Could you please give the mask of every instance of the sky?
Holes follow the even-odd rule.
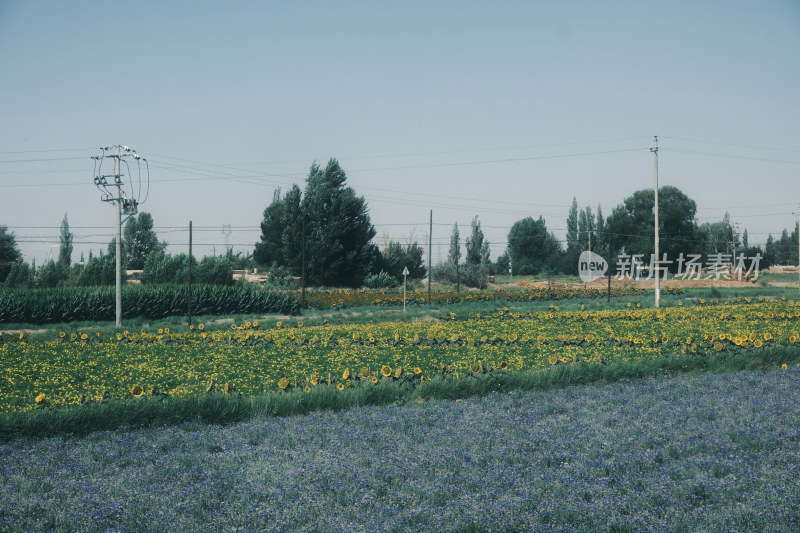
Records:
[[[511,225],[526,217],[544,217],[548,229],[563,240],[571,203],[608,214],[636,191],[655,186],[654,137],[658,136],[658,185],[674,185],[697,203],[697,224],[720,221],[726,212],[754,245],[795,226],[800,198],[800,4],[797,0],[725,1],[490,1],[328,2],[26,1],[0,0],[0,223],[14,233],[25,260],[41,263],[58,255],[59,227],[65,214],[74,235],[73,261],[105,248],[114,235],[116,212],[94,184],[96,156],[108,145],[128,146],[148,162],[126,158],[126,195],[138,199],[171,253],[188,253],[189,221],[193,224],[193,254],[251,253],[260,233],[259,224],[275,191],[303,185],[311,165],[337,158],[356,192],[365,198],[379,247],[389,240],[427,242],[432,215],[432,263],[446,259],[454,223],[464,240],[476,215],[491,246],[492,259],[503,254]],[[108,157],[100,173],[114,173]]]

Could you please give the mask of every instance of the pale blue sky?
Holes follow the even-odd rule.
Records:
[[[193,220],[197,255],[223,252],[227,241],[237,251],[250,251],[259,234],[258,225],[275,188],[302,184],[312,162],[337,157],[356,191],[366,198],[379,238],[427,240],[429,211],[433,208],[433,262],[446,256],[452,224],[458,223],[465,238],[472,217],[478,215],[495,257],[503,252],[509,228],[523,216],[544,217],[550,229],[563,238],[568,208],[574,196],[581,207],[601,205],[606,216],[632,192],[653,186],[652,136],[659,135],[659,184],[676,186],[698,203],[698,223],[719,220],[726,210],[755,243],[794,225],[800,200],[800,4],[795,0],[736,1],[524,2],[31,2],[0,0],[0,222],[15,232],[26,259],[46,260],[65,212],[76,236],[74,260],[91,248],[96,252],[113,237],[114,212],[92,184],[92,157],[100,146],[120,143],[135,149],[150,161],[150,196],[140,209],[152,213],[160,238],[169,242],[171,253],[186,251],[188,221]]]

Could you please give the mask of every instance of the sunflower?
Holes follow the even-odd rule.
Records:
[[[163,328],[159,328],[158,330],[158,334],[160,335],[164,333],[164,332]]]
[[[767,332],[765,333],[764,334],[764,340],[766,340],[767,341],[772,339],[772,337],[771,333]]]
[[[782,370],[787,370],[787,368],[788,368],[786,363],[785,363],[781,365]]]
[[[763,346],[763,344],[761,340],[760,339],[756,339],[754,342],[754,346],[757,348],[759,348]]]
[[[66,335],[66,333],[62,331],[59,333],[59,337],[62,338],[64,338]]]
[[[717,352],[722,351],[723,348],[723,344],[721,342],[717,342],[714,344],[714,348]]]
[[[395,369],[394,376],[397,379],[401,377],[403,369],[401,369],[403,368],[399,366]]]
[[[298,328],[303,327],[303,323],[302,321],[298,321],[297,326]]]
[[[278,387],[283,390],[287,389],[289,385],[289,383],[288,379],[284,377],[280,379],[278,383]]]
[[[131,393],[134,397],[138,398],[141,397],[144,393],[144,391],[142,387],[138,385],[136,385],[131,389]]]
[[[548,357],[548,361],[550,365],[554,365],[558,363],[558,357],[555,355],[551,355]]]
[[[371,378],[371,382],[374,384],[377,384],[379,380],[378,379],[376,376],[372,376]]]
[[[476,361],[476,362],[472,364],[470,368],[471,372],[476,373],[481,373],[483,370],[483,366],[481,361]]]
[[[198,329],[202,331],[203,329],[204,331],[204,324],[201,323],[198,325]]]
[[[348,368],[346,368],[343,373],[342,375],[342,379],[345,380],[349,379],[350,375],[350,372]]]
[[[390,377],[392,374],[392,370],[390,366],[386,365],[383,365],[381,369],[381,375],[384,377]]]
[[[46,396],[44,393],[40,393],[35,399],[36,404],[42,404],[46,402]]]
[[[544,344],[544,343],[546,339],[543,335],[538,335],[537,338],[537,342],[540,344]]]
[[[82,333],[80,336],[81,340],[86,340],[88,339],[88,335],[86,333]]]
[[[564,363],[565,363],[569,362],[569,358],[567,357],[563,357],[562,359],[561,357],[561,362]]]
[[[504,361],[500,363],[499,368],[502,370],[506,370],[508,367],[508,363]]]
[[[793,335],[791,337],[790,335],[789,342],[791,343],[795,343],[797,341],[797,337]]]
[[[281,321],[277,321],[276,326],[277,328],[281,328],[282,326],[283,325]]]
[[[121,341],[123,337],[121,333],[117,332],[116,335],[116,339],[119,341]]]
[[[169,327],[165,327],[164,330],[165,333],[168,334],[170,333],[170,329]]]
[[[342,383],[338,383],[337,385],[337,389],[341,391],[343,391],[345,389],[345,385]]]
[[[414,374],[418,375],[422,373],[421,369],[419,367],[415,367],[413,370]]]
[[[513,333],[508,335],[508,342],[511,343],[512,343],[516,342],[518,338],[517,334]]]
[[[308,393],[309,392],[311,391],[311,387],[307,385],[304,388],[304,392]]]

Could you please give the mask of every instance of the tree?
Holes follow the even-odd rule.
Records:
[[[5,286],[9,288],[28,288],[32,287],[34,280],[34,274],[32,268],[25,262],[20,260],[13,263],[9,273],[5,280]]]
[[[398,242],[390,241],[386,249],[382,253],[382,257],[381,270],[392,276],[399,282],[402,278],[402,273],[404,268],[408,268],[410,279],[421,279],[425,277],[426,273],[426,269],[423,262],[423,248],[414,242],[405,246]]]
[[[621,252],[628,254],[642,254],[642,261],[647,263],[654,252],[654,193],[652,189],[645,189],[636,192],[615,208],[607,221],[606,230],[612,238],[613,249],[609,255],[616,255]],[[673,261],[671,268],[677,268],[676,260],[680,253],[691,253],[696,242],[697,228],[695,217],[696,211],[696,203],[675,187],[667,186],[659,188],[659,224],[660,252],[662,256],[666,253],[668,261]]]
[[[90,257],[78,277],[76,284],[80,286],[113,286],[116,282],[115,256],[111,254],[103,255],[102,254],[98,257],[92,257],[90,253]]]
[[[477,215],[472,219],[472,230],[471,235],[465,240],[466,256],[466,264],[470,266],[486,265],[486,261],[483,260],[484,248],[484,235],[481,228],[480,222]]]
[[[544,219],[540,216],[538,220],[528,217],[516,222],[512,227],[508,236],[508,250],[514,274],[527,275],[538,274],[543,271],[552,271],[556,270],[560,259],[561,247],[558,241],[552,233],[548,233]]]
[[[281,239],[282,251],[279,265],[287,266],[294,275],[298,276],[302,275],[304,254],[306,225],[304,219],[302,201],[302,193],[298,185],[294,184],[284,197],[281,217],[283,228]]]
[[[460,261],[461,254],[460,245],[460,237],[457,222],[453,227],[451,234],[450,245],[448,257],[448,262],[454,265],[458,265]]]
[[[578,260],[581,252],[581,248],[579,238],[579,213],[577,200],[574,197],[566,221],[567,228],[566,237],[566,252],[563,257],[563,261],[561,269],[564,272],[570,274],[577,274],[578,270]]]
[[[595,229],[595,219],[590,207],[586,206],[587,207],[579,212],[578,233],[578,248],[580,252],[582,252],[591,248],[595,237],[594,233]]]
[[[68,267],[71,263],[71,257],[73,249],[73,242],[74,234],[70,232],[67,215],[65,214],[60,227],[60,246],[58,263]]]
[[[255,259],[260,265],[273,264],[277,267],[287,267],[293,275],[305,275],[307,283],[321,285],[359,286],[366,275],[380,266],[380,251],[371,241],[376,232],[371,223],[364,198],[356,195],[354,190],[346,185],[346,175],[336,159],[331,158],[323,169],[316,162],[311,166],[303,192],[296,184],[280,199],[279,191],[274,192],[272,203],[265,209],[260,242],[256,244]]]
[[[608,238],[605,225],[606,224],[605,219],[602,214],[601,206],[598,204],[596,215],[595,232],[596,237],[592,240],[592,250],[608,260],[612,259],[608,255]]]
[[[732,247],[738,243],[733,227],[730,222],[730,216],[726,211],[722,220],[718,222],[708,222],[701,225],[698,229],[698,235],[703,241],[703,252],[707,259],[710,254],[723,253],[732,254]]]
[[[324,169],[314,163],[309,172],[302,204],[302,212],[306,219],[305,252],[308,259],[306,273],[310,283],[324,285],[358,286],[371,269],[373,259],[378,255],[377,248],[371,241],[376,232],[370,220],[364,197],[357,196],[354,190],[346,185],[346,175],[336,159],[331,158]]]
[[[0,282],[5,281],[10,271],[13,264],[22,260],[22,256],[17,246],[15,236],[13,232],[9,233],[7,226],[0,225]]]
[[[274,190],[272,203],[264,210],[264,217],[261,223],[261,232],[260,242],[256,243],[253,255],[254,260],[259,264],[265,266],[269,266],[274,262],[283,264],[284,260],[282,256],[283,246],[283,233],[284,229],[283,220],[284,203],[281,197],[279,188]]]
[[[144,268],[145,261],[151,252],[164,252],[167,246],[166,242],[159,243],[156,233],[153,230],[153,218],[148,212],[142,212],[138,216],[133,216],[126,222],[123,233],[122,245],[124,258],[123,263],[128,269],[139,270]]]
[[[49,262],[44,265],[38,270],[35,282],[37,287],[42,288],[55,288],[67,284],[69,277],[69,267],[65,264],[61,262],[56,262],[51,259]]]

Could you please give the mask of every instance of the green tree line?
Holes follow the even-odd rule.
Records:
[[[292,277],[307,286],[358,287],[393,287],[402,282],[404,267],[412,280],[428,276],[421,246],[415,241],[385,243],[381,249],[375,243],[376,234],[365,199],[347,184],[347,175],[336,159],[331,158],[325,166],[312,163],[303,188],[296,184],[283,194],[278,188],[263,213],[260,238],[251,255],[234,254],[230,249],[222,256],[191,259],[192,270],[195,282],[224,285],[233,284],[232,270],[257,267],[268,270],[273,286],[290,286]],[[562,241],[554,235],[542,216],[529,216],[515,222],[509,231],[504,252],[492,263],[489,242],[485,239],[478,216],[473,218],[470,232],[462,244],[458,225],[453,226],[448,260],[432,269],[433,280],[484,288],[489,274],[513,272],[520,275],[577,274],[579,255],[589,249],[612,262],[621,254],[641,254],[647,263],[653,251],[654,197],[652,188],[636,191],[604,217],[601,207],[580,206],[575,197],[566,216],[566,235]],[[783,230],[777,239],[770,234],[764,247],[750,245],[746,228],[740,232],[727,214],[718,222],[697,223],[695,202],[676,187],[666,186],[659,188],[659,220],[660,252],[673,260],[682,254],[700,254],[704,263],[714,254],[751,257],[761,254],[761,269],[774,264],[798,264],[798,227]],[[38,267],[23,260],[12,231],[0,224],[0,283],[7,288],[40,288],[115,284],[115,241],[110,242],[107,253],[73,262],[73,237],[66,214],[61,222],[59,256]],[[190,260],[186,254],[166,254],[167,243],[158,240],[151,214],[143,212],[126,220],[121,244],[123,269],[142,270],[140,279],[143,284],[186,283]]]

